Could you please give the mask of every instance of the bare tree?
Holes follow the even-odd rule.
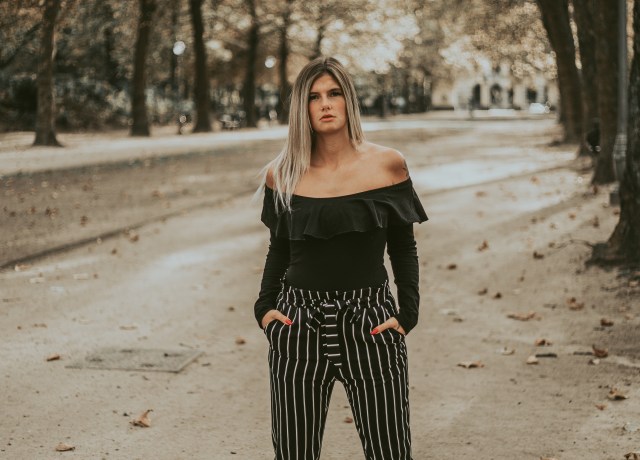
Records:
[[[243,106],[246,116],[246,123],[248,127],[257,127],[257,119],[255,106],[256,71],[259,40],[260,24],[256,7],[256,0],[244,0],[249,11],[251,24],[247,36],[247,55],[246,68],[242,91],[243,95]]]
[[[617,39],[618,27],[618,1],[607,2],[595,1],[595,14],[596,46],[595,51],[597,74],[598,109],[600,124],[600,151],[597,157],[596,166],[592,180],[596,184],[605,184],[615,181],[615,175],[613,167],[613,151],[617,131],[618,89],[618,43]]]
[[[280,37],[278,71],[279,77],[280,95],[276,109],[278,113],[278,118],[281,124],[288,124],[289,110],[289,101],[291,86],[288,80],[288,61],[290,52],[288,35],[291,24],[292,7],[295,0],[284,0],[284,7],[282,13],[279,34]]]
[[[573,4],[573,17],[577,27],[577,34],[578,38],[581,67],[581,85],[583,108],[583,139],[579,151],[580,156],[589,154],[588,143],[586,139],[589,133],[598,128],[597,124],[598,112],[597,75],[595,52],[596,40],[594,18],[594,0],[572,0]]]
[[[607,263],[629,262],[634,263],[640,263],[640,0],[634,0],[633,21],[634,36],[633,47],[633,57],[629,82],[629,116],[626,161],[626,166],[620,189],[621,208],[620,219],[613,233],[606,244],[597,246],[592,258],[592,262]]]
[[[137,30],[137,36],[134,61],[134,69],[132,87],[132,117],[131,136],[150,136],[150,131],[147,111],[145,94],[146,84],[146,63],[149,46],[149,40],[152,26],[153,18],[157,5],[155,0],[139,0],[139,5],[140,9]]]
[[[53,68],[55,48],[55,28],[60,6],[61,0],[45,0],[44,4],[40,46],[38,64],[37,87],[37,114],[35,128],[35,136],[34,145],[60,146],[55,133],[55,106],[53,76]]]
[[[204,28],[202,14],[202,6],[203,0],[190,0],[190,7],[194,40],[194,45],[195,57],[194,64],[195,76],[194,93],[196,109],[196,123],[192,132],[208,132],[212,131],[209,114],[209,82],[207,68],[207,59],[204,41]]]
[[[560,120],[564,127],[564,142],[579,142],[582,138],[582,128],[583,124],[582,105],[579,74],[575,63],[576,54],[569,17],[568,0],[537,0],[543,22],[550,44],[556,55],[556,60],[558,71],[558,81],[560,96]]]

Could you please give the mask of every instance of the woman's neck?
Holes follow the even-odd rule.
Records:
[[[317,135],[311,161],[313,166],[326,166],[334,168],[338,167],[343,161],[348,159],[357,151],[352,144],[347,133],[343,132],[333,134]]]

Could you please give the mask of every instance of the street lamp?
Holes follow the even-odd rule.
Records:
[[[174,97],[175,99],[175,106],[174,110],[178,112],[177,116],[178,130],[178,134],[182,134],[182,130],[187,120],[186,115],[182,113],[180,106],[180,60],[180,56],[185,52],[186,48],[185,42],[181,40],[177,40],[174,44],[172,50],[173,54],[176,56],[176,85]]]

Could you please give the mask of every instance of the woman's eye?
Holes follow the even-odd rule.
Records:
[[[337,97],[342,95],[343,94],[339,91],[333,91],[331,94],[331,96]]]
[[[316,95],[310,95],[309,100],[315,100],[319,97]]]

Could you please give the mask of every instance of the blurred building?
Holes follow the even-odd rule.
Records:
[[[511,73],[510,63],[504,62],[493,66],[489,65],[479,66],[474,70],[465,69],[459,70],[453,79],[445,80],[434,80],[431,87],[432,103],[432,109],[490,109],[494,108],[505,109],[528,110],[533,103],[536,107],[545,106],[552,110],[558,105],[559,94],[556,80],[548,80],[541,72],[535,75],[518,78]]]

